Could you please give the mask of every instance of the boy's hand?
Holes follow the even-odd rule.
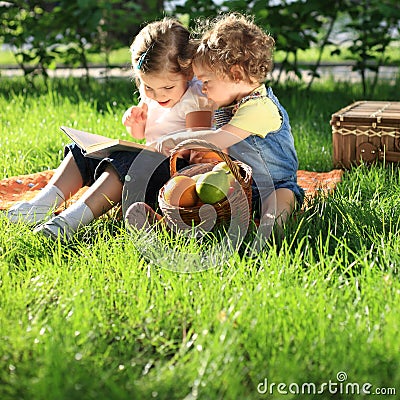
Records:
[[[124,114],[122,118],[122,122],[124,126],[129,127],[134,127],[138,125],[136,124],[143,124],[145,123],[147,119],[147,115],[148,107],[146,103],[144,103],[140,106],[133,106],[128,109]]]
[[[221,157],[216,153],[212,151],[208,150],[201,151],[191,150],[190,155],[189,164],[206,163],[219,162],[223,161]]]
[[[167,156],[170,156],[171,151],[173,150],[180,141],[173,137],[173,135],[167,135],[163,137],[162,137],[155,142],[154,144],[155,150]]]
[[[201,150],[189,149],[187,150],[181,150],[180,152],[187,156],[187,152],[190,151],[190,155],[189,160],[190,164],[201,163],[206,163],[218,161],[219,163],[223,159],[216,153],[208,149]],[[172,150],[181,142],[187,138],[183,137],[181,133],[180,135],[167,135],[157,140],[152,146],[157,151],[167,156],[170,156]],[[223,148],[222,152],[228,154],[228,150]]]

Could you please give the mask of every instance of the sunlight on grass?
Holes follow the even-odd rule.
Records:
[[[400,230],[400,172],[398,166],[378,166],[372,167],[360,166],[346,172],[337,189],[328,196],[316,197],[307,209],[297,213],[286,225],[283,236],[272,235],[261,251],[249,257],[243,249],[226,254],[211,235],[199,241],[189,236],[174,236],[162,231],[154,235],[127,232],[118,212],[108,214],[83,229],[66,246],[34,234],[30,227],[11,224],[0,214],[0,399],[68,400],[78,398],[87,400],[134,399],[243,399],[272,398],[309,399],[310,393],[262,394],[257,390],[264,381],[286,384],[312,382],[318,387],[327,381],[337,382],[338,372],[346,372],[349,382],[369,382],[376,388],[400,388],[399,300]],[[90,82],[88,87],[78,80],[51,81],[47,86],[38,79],[33,87],[21,79],[0,80],[1,169],[3,178],[56,167],[62,158],[67,137],[59,130],[59,125],[68,125],[115,137],[125,135],[121,120],[122,112],[135,101],[130,81]],[[361,97],[361,87],[328,81],[307,92],[299,85],[288,83],[274,89],[290,116],[301,168],[320,171],[332,170],[330,114]],[[379,99],[397,99],[397,88],[382,84],[376,95]],[[319,398],[330,398],[339,396],[325,391]]]

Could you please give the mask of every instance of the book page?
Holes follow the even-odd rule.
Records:
[[[99,145],[108,143],[112,143],[116,140],[104,136],[91,133],[74,129],[69,127],[61,126],[61,130],[62,130],[82,149],[86,151],[88,147],[95,145]]]
[[[116,151],[139,151],[146,150],[154,152],[156,150],[147,146],[136,142],[118,139],[114,139],[99,135],[63,126],[61,128],[84,152],[86,157],[97,158],[103,158],[107,157],[112,153]]]

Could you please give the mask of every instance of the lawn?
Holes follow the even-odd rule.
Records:
[[[357,399],[381,394],[390,399],[398,398],[400,377],[400,280],[400,173],[398,167],[378,165],[372,168],[361,166],[346,172],[337,189],[327,197],[317,197],[306,211],[299,213],[287,223],[283,240],[271,239],[258,254],[250,257],[234,251],[217,263],[207,258],[211,268],[195,273],[177,273],[161,267],[144,255],[141,246],[148,245],[141,236],[128,233],[115,212],[87,226],[72,242],[65,246],[34,235],[27,226],[10,224],[0,215],[0,399],[64,400],[193,399]],[[0,79],[1,178],[51,169],[59,164],[67,138],[59,129],[60,124],[111,136],[126,136],[120,121],[123,111],[135,100],[130,80],[91,81],[89,86],[74,79],[50,80],[47,88],[38,79],[33,87],[19,79]],[[290,116],[301,168],[316,171],[332,170],[331,114],[349,103],[362,98],[360,86],[328,81],[316,83],[309,93],[301,85],[288,83],[274,89]],[[165,234],[152,239],[162,255],[175,251],[199,253],[206,249],[200,243],[177,243]],[[375,100],[398,100],[397,88],[383,83],[375,92]],[[183,271],[188,260],[178,257],[174,265]]]

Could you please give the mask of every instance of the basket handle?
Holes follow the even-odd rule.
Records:
[[[223,152],[216,146],[204,140],[196,139],[189,139],[181,142],[171,151],[170,162],[170,173],[172,177],[177,171],[176,168],[177,158],[179,152],[187,147],[192,150],[197,149],[201,150],[206,149],[213,151],[218,154],[223,161],[225,161],[231,172],[238,182],[243,186],[244,180],[240,172],[240,167],[232,160],[230,156]]]

